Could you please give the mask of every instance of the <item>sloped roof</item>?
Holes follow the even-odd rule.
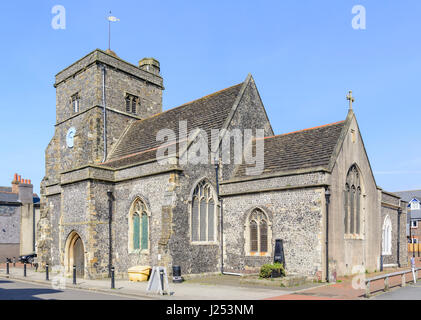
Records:
[[[4,190],[7,188],[1,188],[0,191],[0,201],[9,202],[17,202],[18,200],[18,193],[15,193],[11,191],[11,187],[9,191]]]
[[[13,192],[12,188],[10,187],[1,187],[0,185],[0,201],[7,202],[14,202],[18,203],[19,196],[17,192]],[[33,193],[33,197],[34,203],[36,203],[40,202],[40,200],[39,196],[35,193]]]
[[[307,169],[321,167],[328,169],[331,158],[341,134],[345,121],[341,121],[335,123],[280,135],[264,138],[264,155],[263,159],[264,163],[264,169],[262,174],[278,172],[285,172],[302,169]],[[243,177],[247,176],[245,168],[249,167],[249,175],[252,175],[254,167],[259,168],[259,166],[254,165],[241,164],[236,172],[235,177]],[[253,144],[253,155],[255,150],[255,141]]]
[[[162,129],[169,129],[174,132],[178,141],[179,127],[179,121],[187,120],[187,131],[188,133],[197,128],[205,130],[210,140],[212,129],[221,129],[226,121],[239,94],[242,87],[243,83],[233,86],[175,108],[158,114],[146,119],[135,121],[120,140],[115,149],[110,156],[109,160],[102,164],[106,166],[115,168],[154,159],[156,156],[156,149],[164,143],[156,140],[158,131]]]
[[[408,190],[410,191],[406,191],[394,192],[395,194],[400,196],[404,201],[409,202],[413,199],[415,198],[421,201],[421,190]]]

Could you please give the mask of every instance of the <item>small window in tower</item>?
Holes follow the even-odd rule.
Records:
[[[130,110],[130,104],[131,106],[130,96],[126,96],[126,112],[128,112],[129,114]]]
[[[132,102],[132,113],[136,114],[136,112],[137,98],[135,97],[133,97]]]
[[[137,112],[137,105],[139,98],[136,96],[129,94],[127,94],[125,99],[126,107],[126,112],[136,114]]]
[[[73,112],[77,113],[78,111],[79,113],[80,102],[80,98],[77,92],[76,94],[75,94],[71,97]]]

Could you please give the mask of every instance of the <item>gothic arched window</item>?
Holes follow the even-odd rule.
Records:
[[[138,213],[134,213],[133,216],[133,234],[132,232],[133,240],[133,250],[140,249],[140,218]]]
[[[192,242],[215,242],[217,238],[216,234],[217,208],[214,194],[212,186],[207,181],[201,181],[196,187],[193,193],[191,216],[191,238]]]
[[[392,241],[392,224],[389,216],[386,216],[386,217],[383,224],[382,231],[382,255],[391,255]]]
[[[129,251],[142,250],[149,250],[149,212],[144,202],[140,199],[136,199],[132,205],[129,215]]]
[[[361,188],[360,175],[356,165],[353,165],[349,170],[347,175],[344,193],[344,224],[345,234],[361,234]]]
[[[264,255],[269,252],[268,243],[269,243],[268,220],[266,214],[262,210],[258,209],[254,209],[248,218],[247,223],[249,237],[246,242],[248,242],[248,246],[247,250],[251,255],[258,254]]]

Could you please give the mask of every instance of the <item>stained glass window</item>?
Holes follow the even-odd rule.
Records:
[[[132,224],[129,229],[132,233],[132,240],[131,249],[134,250],[140,249],[143,250],[149,249],[149,217],[147,209],[146,211],[146,206],[143,201],[137,199],[134,203],[132,207]],[[130,248],[130,242],[129,245]]]

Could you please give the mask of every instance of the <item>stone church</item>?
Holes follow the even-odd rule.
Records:
[[[75,264],[79,273],[88,278],[107,277],[110,265],[114,266],[119,277],[127,277],[127,269],[135,265],[166,266],[171,273],[171,266],[180,265],[183,274],[215,272],[255,272],[263,264],[273,262],[275,239],[283,240],[286,272],[323,280],[367,270],[379,270],[380,265],[405,265],[407,261],[405,230],[407,205],[398,196],[384,191],[377,186],[352,107],[352,98],[345,120],[313,128],[275,136],[254,80],[251,74],[241,83],[164,112],[162,106],[163,79],[160,75],[160,63],[152,58],[142,59],[137,66],[120,59],[114,52],[97,49],[58,73],[55,78],[56,98],[56,114],[55,133],[45,152],[45,176],[41,185],[41,218],[38,224],[38,256],[42,266],[63,266],[68,274]],[[209,137],[215,128],[225,132],[247,129],[263,132],[261,137],[255,135],[247,149],[256,152],[258,143],[264,145],[262,171],[253,175],[253,166],[248,163],[222,163],[218,153],[210,151],[206,163],[191,164],[180,161],[202,135]],[[166,155],[168,161],[160,161],[157,155],[164,144],[158,137],[162,129],[175,131],[175,137],[166,140],[166,147],[175,145],[177,153]],[[194,133],[186,139],[181,137],[181,130]],[[217,146],[223,137],[217,137]]]

